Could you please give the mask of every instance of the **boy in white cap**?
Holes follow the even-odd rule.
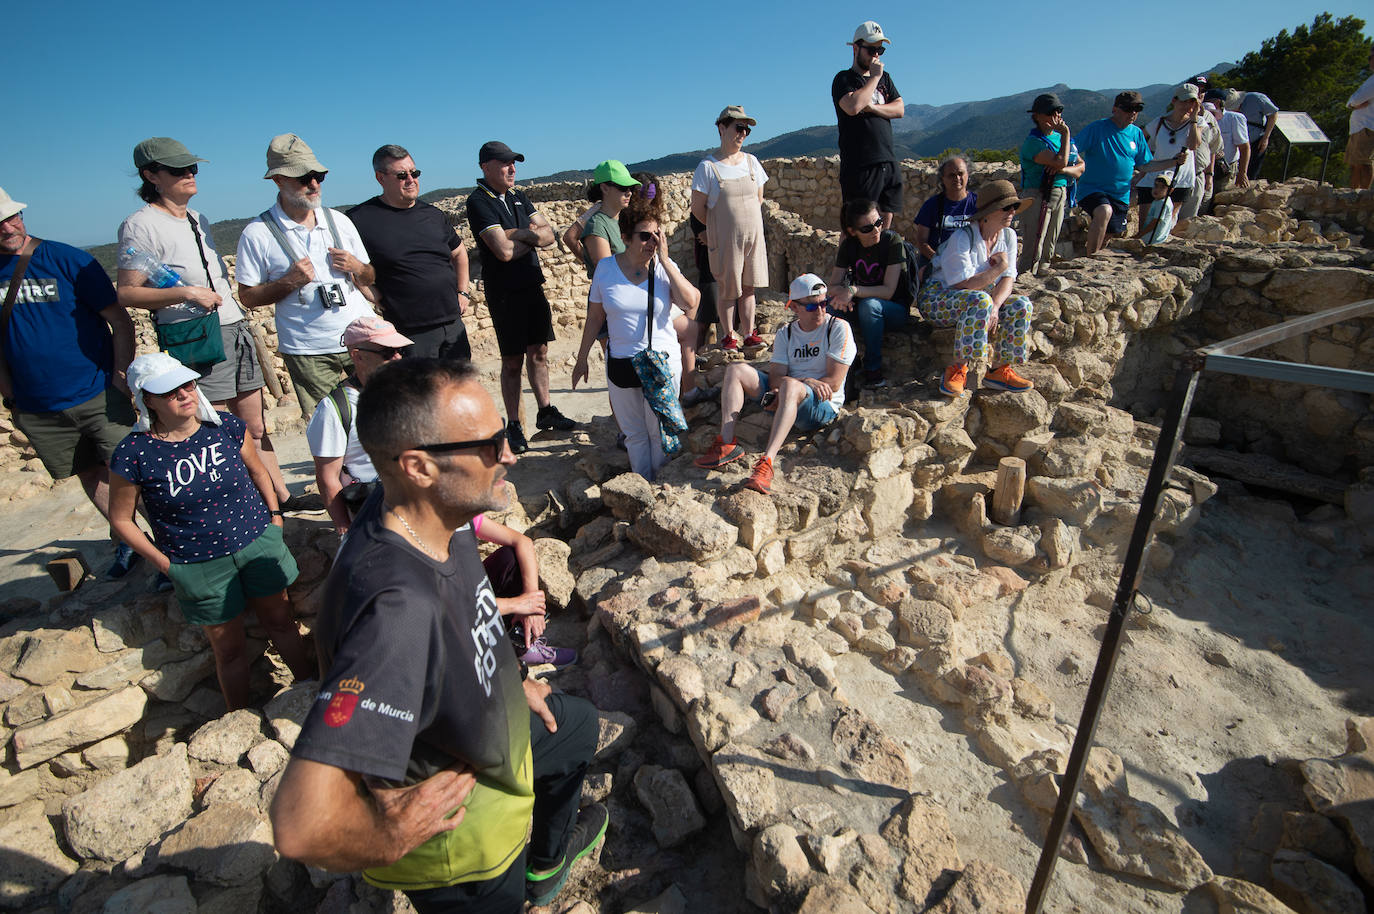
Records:
[[[775,413],[765,452],[756,462],[745,486],[770,495],[777,454],[793,426],[809,432],[833,422],[844,401],[845,379],[858,351],[848,322],[826,313],[827,287],[817,274],[806,273],[791,281],[787,306],[797,317],[775,335],[771,364],[767,373],[746,362],[734,362],[728,367],[721,386],[722,432],[695,464],[712,470],[745,456],[745,449],[735,441],[734,427],[746,398]]]

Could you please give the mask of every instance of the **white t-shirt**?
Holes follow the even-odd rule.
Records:
[[[815,330],[808,332],[802,330],[797,320],[778,331],[773,344],[771,361],[785,366],[787,376],[802,379],[823,379],[828,372],[828,358],[846,365],[852,365],[857,352],[849,321],[828,315]],[[844,403],[844,384],[836,387],[829,400],[837,411]]]
[[[290,220],[277,202],[270,211],[298,256],[309,256],[317,279],[276,303],[276,322],[280,352],[291,354],[310,355],[345,352],[341,339],[343,331],[354,319],[375,313],[347,275],[336,271],[330,263],[328,249],[334,244],[323,212],[317,212],[315,229],[308,229]],[[240,286],[255,286],[281,278],[288,272],[295,258],[289,259],[267,226],[258,217],[243,230],[237,249],[236,276]],[[343,213],[331,210],[342,248],[364,263],[370,263],[370,258],[354,225]],[[326,308],[322,305],[319,290],[323,283],[337,284],[343,291],[344,305]]]
[[[990,250],[985,243],[976,223],[969,222],[951,235],[941,247],[933,264],[931,279],[939,281],[948,288],[960,283],[984,269],[992,255],[1002,251],[1007,253],[1007,268],[988,284],[993,285],[1005,277],[1017,278],[1016,266],[1018,251],[1017,236],[1012,228],[1003,228]]]
[[[1374,129],[1374,75],[1370,75],[1352,94],[1346,103],[1351,109],[1349,120],[1349,133],[1353,134],[1363,129]],[[1353,107],[1363,103],[1369,103],[1359,108]]]
[[[1185,149],[1192,125],[1188,123],[1171,133],[1163,118],[1156,118],[1142,128],[1154,152],[1152,160],[1171,159],[1180,151]],[[1195,163],[1194,152],[1189,150],[1184,162],[1179,168],[1172,188],[1177,190],[1192,189],[1195,181]],[[1152,187],[1158,172],[1148,172],[1135,183],[1137,187]]]
[[[1223,112],[1220,120],[1221,136],[1223,147],[1223,157],[1233,169],[1239,164],[1239,147],[1249,143],[1248,130],[1244,116],[1236,111],[1227,110]]]
[[[647,317],[648,307],[648,278],[637,284],[631,283],[619,266],[614,255],[598,261],[588,296],[589,301],[601,303],[605,311],[609,340],[609,355],[616,358],[628,358],[648,347]],[[670,281],[664,268],[655,260],[655,294],[653,348],[680,359],[680,350],[671,322]]]
[[[346,437],[336,403],[331,396],[326,396],[319,401],[306,428],[307,440],[312,456],[322,458],[333,458],[342,457],[345,471],[354,479],[360,482],[374,482],[378,475],[369,457],[359,442],[356,425],[357,407],[360,392],[347,383],[343,389],[353,417]]]
[[[768,180],[768,176],[757,159],[747,152],[738,164],[725,164],[712,155],[701,161],[694,172],[691,189],[707,194],[707,208],[714,207],[719,197],[721,186],[720,181],[747,177],[752,172],[757,187],[761,189]]]
[[[192,228],[186,218],[179,218],[152,204],[147,204],[126,218],[119,228],[118,237],[120,251],[130,246],[146,253],[177,272],[188,286],[212,288],[221,295],[222,301],[217,313],[222,326],[240,322],[244,315],[233,296],[225,265],[212,244],[209,221],[201,214],[188,208],[187,213],[201,229],[205,261],[209,265],[212,276],[207,276]],[[208,313],[198,305],[183,302],[157,309],[152,312],[157,323],[168,324],[204,316]]]

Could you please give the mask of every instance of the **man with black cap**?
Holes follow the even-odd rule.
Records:
[[[836,74],[831,90],[838,121],[838,143],[841,161],[840,182],[843,201],[860,198],[877,202],[884,230],[890,228],[894,214],[902,212],[903,178],[894,149],[891,120],[904,117],[904,102],[889,75],[885,72],[881,57],[890,43],[879,23],[865,20],[856,30],[852,39],[853,59],[851,67]]]
[[[537,251],[554,244],[554,231],[521,190],[515,188],[515,163],[525,159],[501,141],[488,141],[479,148],[479,164],[483,175],[467,202],[467,216],[478,247],[486,297],[502,360],[501,391],[508,424],[508,436],[512,453],[521,454],[529,448],[521,423],[521,369],[525,366],[538,408],[535,427],[542,430],[568,431],[576,425],[550,403],[546,345],[554,339],[551,308],[543,290],[544,279]]]
[[[1093,255],[1104,246],[1108,232],[1116,235],[1125,234],[1129,212],[1129,195],[1134,172],[1149,163],[1150,152],[1145,135],[1134,123],[1145,105],[1138,91],[1127,90],[1115,97],[1111,116],[1092,122],[1078,134],[1077,145],[1085,166],[1079,185],[1079,204],[1091,217],[1086,244],[1087,254]]]
[[[301,137],[287,133],[274,138],[267,149],[267,178],[279,187],[275,204],[245,227],[237,247],[236,277],[242,305],[251,309],[274,304],[278,346],[294,386],[303,417],[308,421],[317,403],[354,369],[340,338],[350,322],[374,311],[361,290],[373,284],[376,275],[356,228],[344,213],[322,207],[321,186],[328,172]]]
[[[1055,93],[1045,93],[1036,97],[1029,112],[1035,125],[1021,145],[1019,153],[1022,169],[1021,186],[1024,194],[1035,201],[1022,221],[1024,237],[1017,266],[1019,272],[1040,274],[1042,267],[1050,263],[1057,243],[1069,196],[1069,185],[1081,176],[1085,166],[1079,157],[1063,115],[1063,104]]]

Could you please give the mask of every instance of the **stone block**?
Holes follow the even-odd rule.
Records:
[[[141,719],[148,698],[138,687],[131,686],[114,692],[103,693],[98,698],[65,713],[18,729],[13,736],[15,760],[21,769],[28,768],[68,751],[123,731]]]
[[[62,811],[65,835],[72,849],[83,858],[115,863],[126,859],[160,838],[165,831],[184,820],[192,811],[192,780],[184,744],[178,744],[166,754],[147,758],[132,767],[103,779],[87,790],[64,801]]]

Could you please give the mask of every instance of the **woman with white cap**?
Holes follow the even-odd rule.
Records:
[[[119,537],[170,578],[185,620],[203,626],[215,657],[218,678],[228,710],[248,705],[250,658],[246,651],[242,611],[252,610],[296,679],[308,678],[313,673],[285,589],[297,577],[297,566],[282,540],[282,515],[271,480],[242,421],[232,414],[216,412],[199,387],[200,375],[165,353],[151,353],[133,360],[127,374],[139,416],[133,432],[118,445],[111,460],[111,523]],[[157,542],[150,540],[135,523],[135,510],[141,496]]]
[[[934,262],[931,278],[920,290],[920,309],[938,327],[955,327],[954,360],[944,371],[939,390],[948,397],[964,396],[970,360],[989,360],[995,367],[984,376],[984,385],[1001,391],[1022,392],[1032,389],[1033,383],[1017,374],[1012,367],[1027,362],[1032,304],[1026,296],[1011,297],[1017,273],[1017,237],[1011,226],[1014,217],[1035,202],[1030,198],[1020,198],[1010,180],[995,180],[978,189],[980,205],[967,223],[948,238]]]
[[[767,255],[762,218],[763,187],[768,178],[757,158],[742,151],[743,142],[757,123],[739,105],[725,107],[716,120],[721,145],[698,164],[691,183],[691,214],[707,226],[705,235],[711,271],[718,284],[717,299],[722,347],[731,350],[740,348],[733,334],[736,307],[745,348],[763,346],[763,339],[754,331],[755,288],[768,285]]]
[[[226,266],[214,245],[208,218],[188,206],[197,189],[198,164],[208,161],[192,154],[179,140],[156,136],[137,144],[132,157],[141,181],[137,193],[146,204],[127,218],[119,228],[120,269],[116,280],[120,305],[151,311],[161,347],[202,375],[201,389],[217,410],[228,410],[245,422],[281,503],[289,496],[265,422],[261,389],[266,383],[256,355],[253,333],[232,293]],[[175,324],[187,330],[211,314],[216,315],[224,358],[216,362],[200,362],[195,350],[170,343],[178,338]],[[123,255],[130,247],[177,272],[185,284],[159,289],[146,284],[149,278]]]

